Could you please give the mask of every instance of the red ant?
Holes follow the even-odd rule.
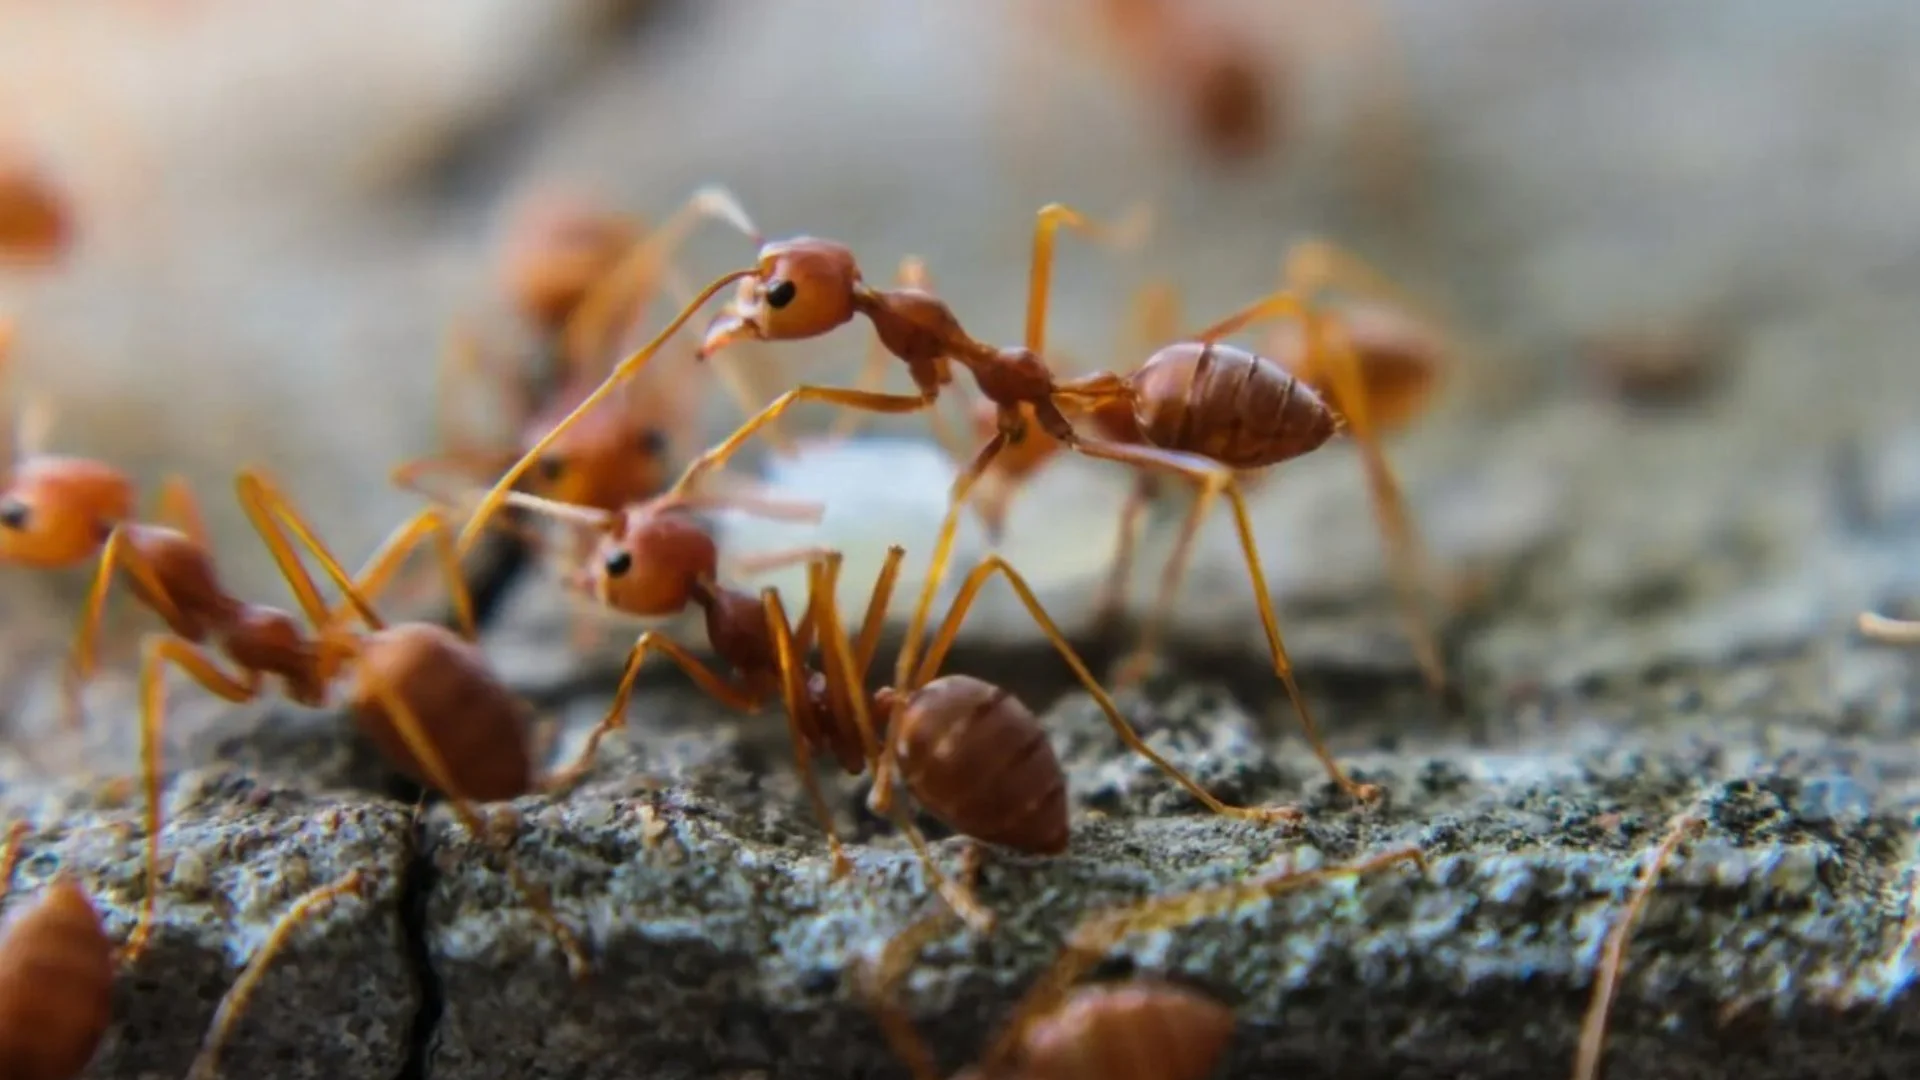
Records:
[[[60,873],[30,902],[12,912],[0,932],[0,1075],[13,1080],[76,1080],[92,1061],[112,1022],[112,1001],[116,962],[115,949],[88,894],[69,873]],[[302,896],[280,917],[219,1006],[204,1047],[188,1076],[196,1078],[211,1075],[221,1049],[267,966],[293,932],[321,904],[364,888],[364,876],[357,870]],[[26,826],[17,821],[9,829],[7,853],[0,863],[0,898],[11,892]]]
[[[1341,330],[1292,288],[1275,291],[1185,341],[1163,347],[1128,376],[1102,372],[1057,382],[1041,358],[1055,235],[1061,227],[1093,228],[1083,214],[1053,203],[1037,213],[1025,345],[1000,349],[969,337],[944,301],[914,289],[877,290],[865,284],[851,251],[832,241],[804,237],[762,245],[756,266],[727,273],[708,285],[654,340],[617,364],[609,378],[500,479],[481,501],[460,537],[462,551],[470,545],[513,483],[574,420],[642,366],[707,300],[735,282],[743,283],[732,307],[709,326],[704,347],[709,353],[737,339],[794,340],[820,336],[862,314],[891,354],[903,361],[920,392],[906,395],[806,385],[787,392],[691,463],[671,490],[684,491],[725,462],[758,430],[799,401],[817,401],[875,413],[913,413],[932,407],[956,360],[972,372],[979,390],[998,410],[998,430],[958,476],[913,621],[924,626],[950,559],[958,521],[973,486],[998,455],[1036,428],[1083,455],[1186,476],[1202,488],[1181,534],[1188,537],[1222,494],[1231,507],[1272,661],[1321,761],[1338,787],[1359,801],[1377,798],[1379,790],[1350,781],[1326,753],[1292,674],[1235,472],[1267,467],[1319,448],[1344,425],[1371,459],[1370,473],[1402,580],[1419,576],[1415,543],[1393,476],[1380,455],[1352,347]],[[1307,349],[1320,359],[1348,412],[1338,415],[1317,393],[1270,359],[1218,342],[1254,322],[1279,316],[1302,322]],[[1423,622],[1414,644],[1433,685],[1445,685],[1431,632]],[[1068,420],[1062,406],[1089,416],[1106,437],[1083,438]],[[905,682],[920,642],[910,634],[895,676]],[[1308,268],[1335,273],[1346,261],[1327,258]],[[1333,251],[1317,244],[1308,253]]]
[[[828,838],[836,878],[848,868],[826,804],[810,771],[813,753],[829,754],[851,775],[871,766],[875,777],[869,805],[897,821],[932,867],[918,834],[892,806],[892,779],[896,772],[920,803],[957,830],[973,838],[1038,854],[1057,854],[1067,845],[1065,781],[1043,732],[1027,708],[994,684],[963,676],[935,677],[977,592],[995,572],[1004,575],[1128,747],[1152,761],[1213,812],[1265,821],[1299,819],[1295,808],[1239,808],[1222,803],[1145,744],[1077,656],[1020,575],[1002,559],[992,556],[970,573],[917,670],[870,695],[864,689],[905,549],[892,546],[880,572],[855,646],[847,644],[838,609],[840,554],[805,550],[762,557],[762,565],[807,558],[810,599],[798,623],[791,622],[776,590],[766,589],[757,597],[718,584],[715,541],[685,510],[700,505],[730,505],[765,514],[783,513],[780,504],[729,497],[670,494],[614,516],[512,493],[509,502],[601,530],[599,550],[576,583],[611,608],[641,617],[665,617],[695,605],[704,612],[709,645],[734,672],[732,679],[717,674],[663,632],[648,630],[634,644],[608,713],[564,776],[573,777],[587,769],[604,734],[622,725],[637,676],[648,654],[660,651],[715,700],[742,712],[756,712],[777,693],[784,697],[799,773]],[[988,919],[969,899],[948,894],[978,925]],[[816,635],[827,653],[817,670],[804,660]]]
[[[288,699],[308,707],[324,706],[333,681],[351,667],[356,677],[349,698],[359,728],[401,773],[445,795],[468,828],[483,839],[492,838],[469,800],[492,803],[536,791],[527,708],[494,674],[474,644],[471,607],[452,554],[450,531],[437,507],[424,510],[392,532],[356,578],[349,576],[276,486],[257,472],[243,471],[236,479],[236,494],[314,630],[311,636],[285,611],[239,600],[221,585],[204,535],[131,520],[115,525],[105,545],[75,645],[73,671],[83,681],[93,669],[93,641],[114,572],[125,571],[137,598],[165,621],[171,633],[150,636],[144,644],[141,674],[143,769],[148,829],[148,889],[128,950],[137,957],[150,937],[158,892],[161,825],[160,758],[165,669],[170,663],[216,696],[237,704],[259,697],[269,677],[278,678]],[[384,588],[414,548],[431,540],[448,582],[463,634],[429,623],[386,624],[368,600]],[[559,942],[576,974],[585,973],[586,962],[575,939],[521,876],[503,840],[508,875]],[[297,540],[347,598],[341,611],[330,611],[294,547]],[[231,675],[208,653],[211,643],[238,669]],[[356,634],[344,624],[357,614],[370,631]]]
[[[1055,964],[1034,983],[977,1065],[961,1076],[1007,1080],[1201,1080],[1213,1074],[1235,1028],[1232,1010],[1207,995],[1161,980],[1138,977],[1114,984],[1074,986],[1107,953],[1130,936],[1175,929],[1335,878],[1372,874],[1409,861],[1425,871],[1423,853],[1409,847],[1351,865],[1273,874],[1251,881],[1171,895],[1092,914],[1079,923]],[[916,1080],[939,1080],[938,1066],[897,999],[897,988],[926,944],[946,928],[943,911],[912,924],[887,942],[877,962],[861,969],[861,986],[875,1009],[887,1039]]]

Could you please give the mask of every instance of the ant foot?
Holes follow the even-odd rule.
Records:
[[[830,882],[842,880],[851,873],[851,864],[842,851],[836,847],[832,855],[832,863],[829,878]]]

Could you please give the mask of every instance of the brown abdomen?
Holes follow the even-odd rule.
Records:
[[[1029,710],[1007,690],[978,679],[956,675],[936,679],[909,696],[890,735],[907,787],[925,808],[957,831],[982,841],[1033,854],[1057,854],[1066,850],[1069,833],[1065,777],[1050,742]]]
[[[0,937],[0,1075],[12,1080],[73,1080],[92,1059],[109,1025],[114,974],[113,948],[85,891],[64,876],[52,882],[41,896],[17,912]]]
[[[393,626],[366,637],[356,669],[353,702],[362,729],[399,772],[426,786],[439,787],[402,738],[375,687],[383,682],[406,703],[444,764],[459,795],[482,803],[509,799],[528,793],[533,787],[525,705],[490,671],[481,652],[448,629],[430,624],[412,623]]]
[[[1072,993],[1058,1009],[1033,1023],[1022,1038],[1018,1075],[1034,1080],[1204,1080],[1212,1073],[1232,1034],[1235,1018],[1229,1008],[1193,991],[1163,983],[1137,980],[1110,986],[1085,985]]]
[[[1236,469],[1255,469],[1279,463],[1315,450],[1333,436],[1338,426],[1335,415],[1313,389],[1268,359],[1228,345],[1185,342],[1164,347],[1129,377],[1136,396],[1135,418],[1146,441],[1161,448],[1199,454]]]

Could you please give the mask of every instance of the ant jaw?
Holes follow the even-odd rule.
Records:
[[[729,309],[714,318],[703,335],[702,341],[695,358],[703,361],[739,340],[765,340],[764,331],[753,317],[737,309]]]

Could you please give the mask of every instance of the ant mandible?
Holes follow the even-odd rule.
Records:
[[[1077,981],[1108,952],[1131,936],[1179,928],[1338,877],[1359,877],[1411,862],[1424,872],[1426,863],[1419,849],[1398,850],[1351,865],[1269,875],[1255,880],[1161,897],[1089,915],[1074,929],[1055,964],[1038,978],[978,1063],[961,1076],[1024,1080],[1201,1080],[1212,1075],[1234,1029],[1233,1010],[1208,996],[1163,980],[1139,977],[1116,983],[1074,986]],[[945,929],[945,912],[918,920],[886,942],[877,961],[861,966],[859,981],[891,1046],[916,1080],[940,1080],[936,1062],[897,999],[897,988],[924,947]]]
[[[492,671],[473,638],[472,611],[452,550],[450,531],[437,507],[425,509],[395,529],[356,578],[350,577],[277,487],[262,474],[248,469],[236,478],[236,494],[313,629],[310,637],[287,612],[237,599],[221,585],[205,540],[177,530],[133,521],[117,525],[107,540],[75,644],[74,672],[83,681],[91,671],[98,620],[115,570],[125,571],[138,598],[166,621],[171,633],[148,636],[140,675],[143,773],[146,797],[148,890],[127,949],[137,957],[150,938],[158,892],[161,825],[160,760],[165,668],[170,664],[222,699],[238,704],[258,698],[270,677],[277,677],[287,698],[313,708],[326,704],[330,685],[351,666],[356,677],[348,700],[359,728],[402,774],[443,794],[472,833],[496,843],[473,804],[515,798],[536,790],[527,708]],[[462,633],[429,623],[387,624],[368,599],[386,585],[413,550],[430,539],[446,577]],[[544,899],[523,880],[506,840],[496,840],[512,882],[561,946],[576,977],[588,970],[583,952]],[[295,541],[312,555],[346,598],[341,611],[330,611],[295,549]],[[213,642],[239,671],[231,675],[205,650]],[[369,631],[356,634],[345,625],[356,614]]]

